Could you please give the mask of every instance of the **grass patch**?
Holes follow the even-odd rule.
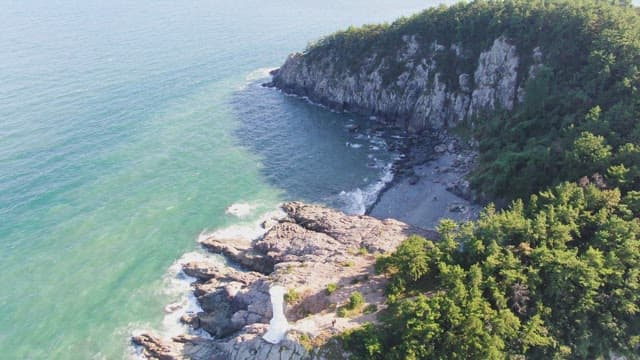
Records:
[[[327,285],[326,289],[327,295],[331,295],[333,293],[338,289],[338,285],[334,283],[331,283]]]
[[[285,301],[290,304],[296,303],[300,301],[301,299],[301,294],[299,293],[294,289],[289,289],[287,293],[284,296]]]

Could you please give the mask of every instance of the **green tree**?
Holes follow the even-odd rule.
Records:
[[[587,176],[597,172],[602,171],[604,167],[608,162],[612,154],[611,146],[607,145],[604,137],[594,135],[589,132],[582,132],[578,138],[573,143],[572,147],[566,156],[568,165],[572,170],[575,178],[582,176]]]

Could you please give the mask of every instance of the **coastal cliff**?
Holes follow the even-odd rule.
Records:
[[[575,181],[582,176],[620,171],[608,168],[626,162],[625,170],[634,165],[624,156],[607,156],[606,146],[611,146],[614,153],[631,149],[638,140],[637,112],[639,108],[638,41],[639,36],[637,11],[627,2],[614,3],[594,0],[567,1],[557,0],[542,3],[514,0],[510,1],[477,1],[428,9],[418,14],[387,24],[352,27],[325,37],[309,45],[304,51],[290,55],[282,66],[272,72],[273,78],[267,85],[335,109],[359,113],[373,120],[404,128],[429,141],[425,133],[435,134],[454,129],[476,145],[478,160],[469,180],[472,188],[493,199],[527,198],[530,194],[565,180]],[[600,142],[606,158],[593,161],[594,146],[586,150],[586,143]]]
[[[204,239],[202,246],[239,264],[245,271],[203,263],[187,263],[182,270],[197,279],[194,292],[204,311],[184,317],[182,321],[215,337],[182,336],[168,340],[142,334],[133,338],[148,357],[205,359],[335,359],[438,358],[480,359],[495,358],[615,358],[619,355],[638,358],[640,331],[638,325],[640,202],[640,103],[637,96],[640,86],[640,21],[635,9],[599,1],[554,1],[539,3],[520,1],[480,1],[432,10],[390,25],[357,27],[322,39],[302,53],[291,55],[267,84],[336,109],[357,112],[418,133],[407,136],[411,146],[398,173],[406,177],[380,199],[371,214],[384,218],[390,213],[404,213],[404,222],[348,215],[320,206],[294,202],[283,205],[286,216],[265,226],[266,233],[258,239]],[[470,187],[516,201],[500,211],[489,205],[476,222],[441,221],[437,233],[408,225],[429,218],[429,224],[453,213],[461,214],[459,221],[473,220],[478,210],[443,197],[438,188],[471,200]],[[268,288],[277,283],[289,288],[286,316],[293,326],[286,340],[275,346],[260,340],[270,316]],[[445,131],[462,123],[476,138],[450,139]],[[475,166],[474,185],[462,179]],[[367,310],[353,312],[353,303],[368,304]],[[369,320],[375,325],[358,327]],[[385,316],[375,317],[384,308]]]
[[[347,110],[377,117],[413,131],[443,129],[454,126],[484,112],[500,109],[512,110],[524,97],[524,85],[541,65],[543,56],[540,48],[536,47],[522,59],[517,50],[517,45],[505,36],[496,37],[489,47],[476,55],[461,44],[445,45],[437,41],[426,42],[417,34],[406,34],[401,36],[391,50],[391,54],[381,55],[373,48],[368,50],[351,66],[339,66],[343,54],[332,47],[331,43],[313,48],[309,52],[291,54],[280,68],[274,71],[270,85],[289,93],[307,97],[311,100],[339,110]],[[524,64],[529,64],[525,73],[520,71]],[[476,64],[473,69],[469,68],[468,63]]]

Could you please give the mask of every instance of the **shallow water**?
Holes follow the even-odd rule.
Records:
[[[268,68],[277,67],[290,52],[303,49],[308,41],[349,25],[389,20],[433,3],[429,1],[269,1],[183,1],[4,1],[0,17],[0,144],[0,355],[1,359],[51,358],[79,359],[127,357],[129,334],[136,329],[167,328],[163,307],[178,295],[164,290],[171,265],[185,253],[197,249],[196,238],[203,231],[251,224],[281,201],[293,198],[321,202],[359,212],[393,156],[384,150],[383,133],[351,134],[345,126],[363,120],[348,114],[337,114],[260,86]]]

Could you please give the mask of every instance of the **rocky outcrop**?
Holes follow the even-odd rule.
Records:
[[[181,320],[192,329],[206,331],[213,339],[190,335],[166,339],[147,334],[135,336],[132,341],[141,347],[144,355],[150,358],[173,359],[319,359],[327,357],[317,350],[310,352],[299,342],[299,334],[305,334],[306,338],[327,338],[336,332],[357,326],[365,321],[375,321],[375,314],[356,314],[349,318],[337,318],[336,309],[348,302],[349,296],[356,291],[362,293],[367,303],[372,304],[378,309],[383,308],[385,278],[374,273],[375,255],[392,251],[412,233],[437,238],[436,232],[411,226],[395,220],[380,220],[367,216],[352,216],[321,206],[292,202],[282,205],[286,217],[273,223],[263,236],[255,240],[231,238],[208,237],[200,241],[204,248],[223,254],[240,268],[226,266],[206,260],[189,262],[183,265],[184,273],[197,279],[192,288],[203,312],[183,316]],[[293,329],[284,341],[276,345],[267,343],[261,338],[272,315],[269,288],[276,283],[289,289],[285,314]],[[335,285],[335,291],[327,292],[328,284]]]
[[[374,116],[415,131],[426,129],[443,129],[457,124],[476,115],[499,108],[510,110],[514,108],[524,95],[523,84],[535,71],[522,72],[518,70],[523,61],[519,58],[516,46],[504,36],[496,38],[490,47],[481,52],[475,59],[468,59],[472,54],[459,44],[445,46],[435,41],[426,45],[416,36],[405,35],[394,56],[383,57],[372,51],[363,55],[358,66],[338,66],[344,54],[329,47],[316,50],[315,56],[299,53],[290,55],[282,67],[272,72],[273,78],[270,85],[289,93],[300,95],[338,110],[348,110]],[[444,62],[476,62],[475,70],[457,68],[445,73]],[[539,47],[526,62],[533,64],[531,68],[538,66],[542,57]]]
[[[260,335],[266,331],[266,324],[256,324],[251,326],[247,326],[242,333],[224,342],[194,336],[184,335],[175,337],[170,340],[163,339],[155,335],[144,334],[132,337],[132,342],[142,348],[142,355],[148,359],[169,360],[189,359],[194,360],[244,360],[267,359],[302,359],[311,357],[308,352],[299,342],[289,338],[285,339],[279,344],[271,344],[262,340]]]
[[[474,74],[475,86],[470,99],[470,105],[467,110],[469,116],[485,110],[491,110],[499,107],[510,110],[512,109],[516,101],[517,79],[517,72],[519,64],[519,59],[516,52],[516,47],[508,43],[504,37],[500,37],[494,41],[493,46],[487,51],[481,53],[479,59],[477,68]]]

